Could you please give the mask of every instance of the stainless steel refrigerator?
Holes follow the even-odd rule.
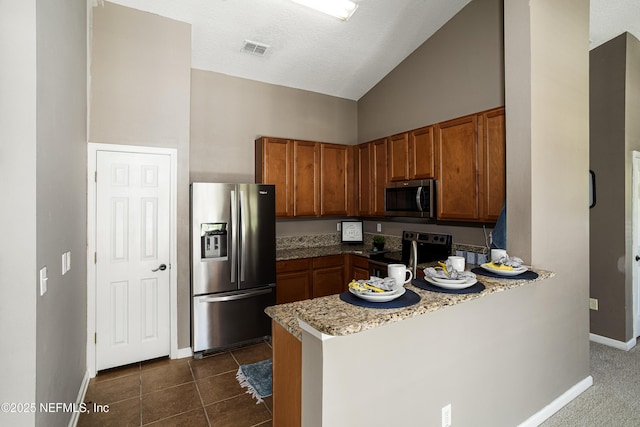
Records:
[[[191,188],[191,238],[192,346],[195,356],[201,356],[204,352],[222,349],[271,336],[271,323],[264,310],[267,306],[275,304],[275,185],[255,184],[192,183]]]

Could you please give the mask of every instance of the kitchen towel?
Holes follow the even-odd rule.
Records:
[[[385,302],[373,302],[362,299],[354,295],[350,292],[346,291],[340,294],[340,299],[345,302],[354,305],[367,308],[389,309],[402,308],[414,305],[420,301],[420,296],[416,293],[408,289],[406,289],[405,293],[401,296],[391,301]]]
[[[236,377],[242,388],[247,388],[246,393],[251,394],[253,398],[257,399],[256,405],[262,402],[264,398],[272,395],[272,359],[269,359],[251,364],[245,364],[240,366],[237,372]]]
[[[505,279],[530,280],[538,278],[538,274],[530,270],[514,276],[506,276],[491,272],[479,267],[477,267],[470,270],[474,273],[494,278]]]
[[[430,291],[434,292],[454,294],[463,294],[478,293],[483,291],[485,287],[482,283],[478,282],[471,286],[467,288],[461,289],[446,289],[433,285],[425,280],[424,278],[412,279],[412,284],[417,287],[421,289]]]

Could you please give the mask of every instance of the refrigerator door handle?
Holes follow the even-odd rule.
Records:
[[[231,189],[230,193],[231,201],[230,205],[231,211],[231,263],[230,267],[231,273],[231,284],[236,283],[237,255],[237,231],[238,226],[236,218],[237,218],[236,191]]]
[[[228,301],[239,300],[253,297],[269,293],[273,291],[273,287],[268,289],[265,289],[257,291],[231,295],[215,297],[214,296],[200,297],[198,300],[199,303],[211,303]]]
[[[246,274],[246,230],[248,225],[246,219],[246,213],[245,192],[241,190],[239,191],[240,209],[240,252],[239,268],[240,270],[240,282],[244,282]]]

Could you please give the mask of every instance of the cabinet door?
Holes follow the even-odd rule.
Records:
[[[365,143],[363,144],[359,144],[356,148],[356,163],[358,172],[357,179],[357,190],[355,193],[357,196],[356,207],[357,205],[357,212],[359,216],[366,216],[371,215],[372,211],[372,171],[372,147],[371,143]]]
[[[347,277],[347,281],[354,280],[368,280],[370,276],[369,271],[369,260],[363,257],[354,255],[350,255],[351,263],[351,269],[349,277]]]
[[[273,412],[273,426],[301,426],[302,376],[302,342],[291,334],[287,330],[274,320],[272,320],[272,336],[273,358],[272,372]]]
[[[348,147],[343,145],[320,143],[320,193],[321,215],[348,215],[348,193],[350,188],[348,178]]]
[[[275,138],[265,137],[256,140],[256,156],[255,160],[256,164],[255,179],[256,183],[274,184],[276,193],[276,217],[289,217],[293,215],[292,190],[292,144],[290,140]]]
[[[319,194],[319,172],[320,168],[319,161],[319,143],[315,142],[299,141],[293,141],[293,216],[318,216],[320,211]]]
[[[437,133],[436,141],[437,159],[437,202],[438,219],[463,220],[479,220],[479,153],[477,139],[477,121],[476,114],[441,123],[436,127]]]
[[[278,261],[276,264],[276,303],[279,304],[303,300],[311,298],[311,261],[306,257],[305,259]]]
[[[372,160],[373,172],[372,183],[373,207],[372,214],[376,216],[384,216],[385,210],[385,189],[387,182],[387,166],[386,139],[372,141]]]
[[[409,132],[409,179],[430,179],[435,177],[435,156],[434,129],[433,125],[422,128]]]
[[[313,271],[312,298],[314,298],[341,293],[346,289],[347,284],[344,279],[344,259],[343,255],[334,255],[330,256],[320,257],[313,259]]]
[[[479,118],[479,137],[483,159],[481,171],[481,191],[480,198],[481,216],[483,220],[496,222],[505,201],[506,185],[506,148],[505,125],[505,115],[504,108],[484,112]]]
[[[389,181],[405,181],[409,179],[409,141],[408,132],[387,137],[387,156],[388,178]]]

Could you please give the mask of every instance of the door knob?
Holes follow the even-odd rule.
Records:
[[[636,255],[635,258],[636,261],[640,261],[640,255]]]
[[[150,270],[153,272],[157,272],[158,270],[162,271],[166,270],[167,266],[165,264],[161,264],[160,266],[155,269]]]

